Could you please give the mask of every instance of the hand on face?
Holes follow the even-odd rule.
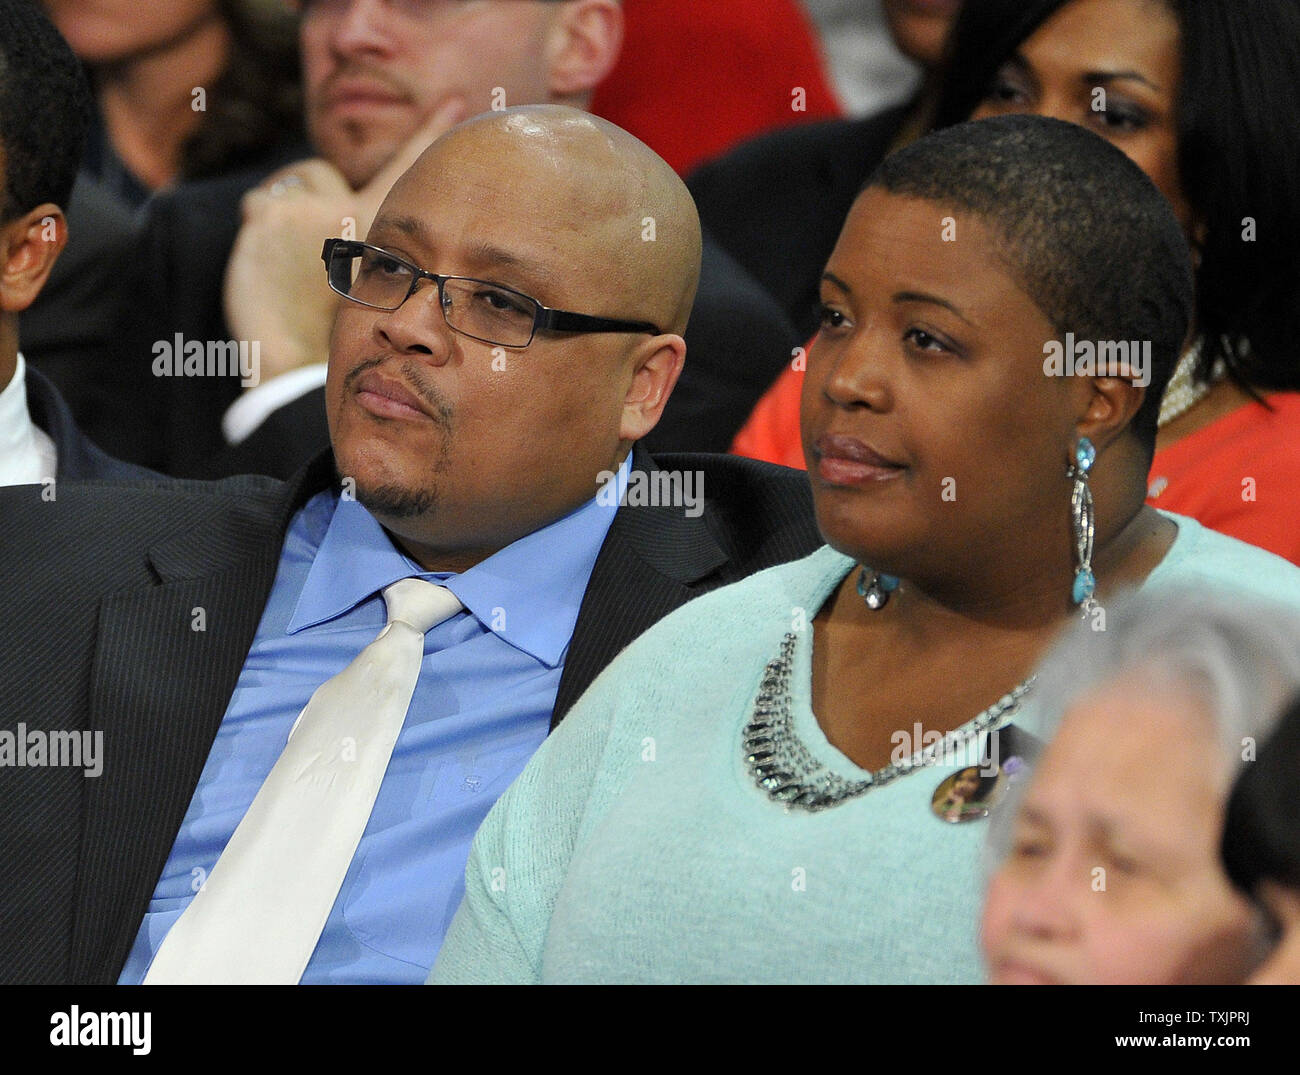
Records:
[[[277,171],[243,199],[243,221],[226,269],[224,292],[225,317],[236,339],[260,342],[261,381],[303,366],[327,360],[329,330],[338,299],[326,286],[319,253],[326,237],[364,237],[389,189],[431,142],[463,118],[465,104],[458,98],[447,101],[363,188],[353,191],[340,171],[321,157],[301,162]]]

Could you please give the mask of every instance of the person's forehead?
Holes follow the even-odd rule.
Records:
[[[1054,13],[1020,46],[1019,53],[1034,64],[1042,64],[1063,72],[1105,75],[1115,71],[1134,72],[1154,81],[1155,89],[1172,94],[1177,90],[1170,77],[1178,71],[1180,36],[1178,19],[1162,0],[1074,0]]]
[[[510,186],[480,189],[473,198],[461,197],[455,189],[443,185],[429,191],[418,185],[402,183],[395,187],[379,212],[368,237],[373,244],[395,250],[427,270],[446,275],[464,275],[494,280],[525,291],[549,306],[614,289],[622,271],[598,227],[582,230],[523,198]]]
[[[889,191],[882,187],[873,187],[864,191],[855,202],[846,221],[842,243],[835,253],[862,261],[866,266],[888,270],[899,264],[899,258],[933,267],[936,273],[947,273],[949,266],[993,261],[994,234],[981,217],[974,213],[910,194]],[[867,250],[866,244],[896,248],[896,256],[883,264]],[[1000,262],[989,267],[1002,269]]]
[[[1080,818],[1088,812],[1088,799],[1112,808],[1101,812],[1107,817],[1150,816],[1174,806],[1176,802],[1213,795],[1217,774],[1216,746],[1207,721],[1188,700],[1134,693],[1132,686],[1115,685],[1077,700],[1066,713],[1056,735],[1043,756],[1028,801],[1053,812],[1073,802]]]
[[[934,294],[949,300],[972,315],[981,310],[989,316],[973,320],[1001,325],[1012,311],[1036,318],[1042,316],[1037,304],[1025,292],[1007,262],[1003,240],[978,214],[914,196],[874,187],[863,192],[855,202],[826,271],[864,288],[885,288],[889,292]]]
[[[504,229],[501,234],[479,227],[465,229],[441,214],[419,215],[404,213],[399,205],[381,211],[370,233],[370,240],[377,245],[399,248],[417,254],[453,255],[461,262],[500,269],[543,283],[555,282],[558,275],[555,248],[535,239],[527,229]]]

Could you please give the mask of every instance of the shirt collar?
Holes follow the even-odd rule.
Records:
[[[338,498],[331,521],[317,551],[286,631],[291,634],[341,616],[400,578],[417,577],[445,584],[486,629],[550,667],[558,665],[567,649],[594,564],[619,505],[619,497],[601,493],[556,521],[528,534],[462,573],[426,572],[397,548],[374,516],[355,500]],[[618,489],[626,488],[631,464],[630,452],[613,478]]]
[[[52,441],[34,425],[29,409],[27,395],[24,356],[19,352],[15,372],[8,385],[0,391],[0,485],[24,484],[37,482],[54,475]]]

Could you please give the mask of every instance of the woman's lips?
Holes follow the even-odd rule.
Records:
[[[904,472],[905,468],[882,455],[873,448],[854,438],[837,435],[825,435],[817,440],[814,446],[818,476],[825,482],[836,485],[871,485],[896,478]]]

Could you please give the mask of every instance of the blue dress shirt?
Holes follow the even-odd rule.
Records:
[[[316,495],[292,518],[274,584],[237,684],[119,982],[140,984],[168,931],[207,877],[283,749],[293,723],[318,685],[343,670],[387,622],[381,590],[396,580],[414,576],[445,584],[466,608],[427,632],[420,678],[365,832],[301,982],[305,983],[423,983],[463,893],[465,863],[473,836],[491,806],[513,781],[547,733],[567,649],[590,574],[617,507],[617,497],[598,497],[459,574],[425,572],[394,545],[375,518],[357,502],[328,491]],[[618,472],[619,489],[626,487],[630,457]]]

